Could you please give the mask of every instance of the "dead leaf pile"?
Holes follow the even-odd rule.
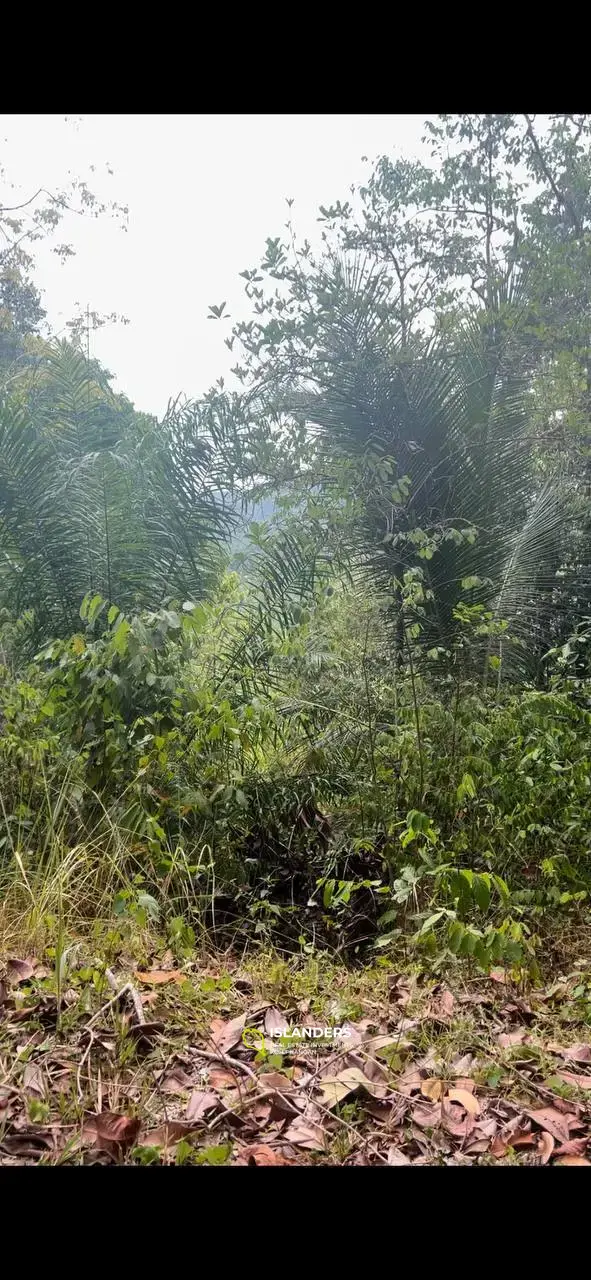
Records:
[[[460,993],[401,975],[391,978],[384,1006],[368,1001],[368,1015],[345,1023],[349,1035],[322,1049],[310,1039],[278,1057],[277,1032],[311,1019],[309,999],[290,1009],[254,1000],[252,980],[240,972],[227,1006],[222,996],[206,1020],[193,1017],[190,997],[201,978],[195,967],[177,968],[170,952],[149,968],[131,970],[116,989],[89,1001],[80,984],[57,999],[49,970],[32,957],[7,959],[0,970],[0,1163],[136,1163],[155,1159],[165,1164],[194,1151],[204,1163],[222,1160],[248,1167],[322,1163],[351,1165],[476,1164],[508,1161],[539,1165],[591,1163],[591,1043],[562,1044],[549,1033],[558,1026],[554,1011],[568,996],[568,982],[532,995],[529,1002],[512,991],[509,977],[497,974]],[[157,1005],[157,1019],[147,1023],[142,1008]],[[215,973],[208,971],[205,982],[215,987]]]

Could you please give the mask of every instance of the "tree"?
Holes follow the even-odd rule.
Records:
[[[582,435],[565,438],[564,417],[581,427],[587,414],[580,392],[587,382],[587,210],[590,123],[588,117],[554,117],[541,132],[529,115],[441,117],[430,127],[434,166],[379,159],[369,180],[347,203],[321,207],[322,248],[299,242],[290,220],[286,239],[270,239],[259,267],[243,273],[255,317],[235,326],[229,344],[243,353],[234,371],[245,387],[245,401],[292,446],[292,483],[299,494],[307,482],[312,504],[343,499],[342,481],[357,502],[355,518],[340,545],[389,592],[399,620],[402,606],[429,645],[451,650],[466,620],[457,614],[464,595],[487,614],[479,629],[492,633],[508,621],[516,639],[528,647],[531,671],[556,633],[575,625],[589,606],[589,529],[575,464]],[[293,527],[264,549],[271,582],[301,582],[305,558],[317,565],[327,525],[314,517],[298,534],[301,505]],[[276,575],[270,570],[271,553],[278,556]],[[491,658],[489,633],[483,656]]]
[[[66,185],[51,191],[41,188],[22,199],[18,197],[4,169],[0,166],[0,373],[6,377],[18,361],[23,362],[30,358],[25,339],[39,332],[39,326],[45,315],[33,277],[35,247],[40,241],[55,237],[66,215],[99,217],[105,214],[116,217],[122,226],[126,225],[128,208],[116,202],[101,201],[82,178],[74,178]],[[70,242],[54,244],[53,250],[63,262],[75,253]],[[74,320],[72,337],[80,337],[80,324]]]
[[[229,470],[234,434],[208,422],[207,406],[171,405],[163,423],[136,413],[125,397],[115,395],[99,366],[89,367],[80,353],[65,342],[42,345],[35,368],[14,381],[0,408],[0,601],[14,615],[33,609],[36,635],[66,634],[75,629],[81,599],[90,590],[123,609],[155,605],[170,597],[198,599],[212,586],[223,562],[223,547],[236,517],[227,495],[233,478]]]

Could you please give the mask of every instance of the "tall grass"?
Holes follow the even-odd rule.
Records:
[[[0,789],[0,811],[4,835],[0,868],[0,949],[7,950],[25,946],[36,950],[64,929],[69,932],[93,921],[107,921],[112,915],[115,895],[131,886],[133,857],[120,832],[97,797],[100,812],[94,830],[78,825],[79,839],[72,843],[73,820],[77,820],[70,775],[64,776],[57,791],[52,790],[44,773],[43,786],[35,791],[35,811],[31,820],[31,803],[13,806],[9,817],[7,800]]]

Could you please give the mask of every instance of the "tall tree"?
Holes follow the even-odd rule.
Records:
[[[589,117],[559,117],[540,123],[528,115],[442,116],[428,126],[432,149],[431,166],[381,157],[368,180],[347,202],[321,207],[321,248],[299,242],[290,220],[285,238],[270,239],[258,268],[243,273],[254,318],[236,325],[228,342],[242,353],[234,371],[245,387],[245,401],[270,423],[301,430],[292,434],[294,483],[299,486],[307,473],[314,492],[334,493],[334,459],[376,460],[362,505],[363,550],[399,609],[407,573],[421,580],[420,625],[428,642],[449,646],[461,622],[456,613],[465,582],[478,583],[479,599],[497,623],[508,619],[537,659],[558,628],[573,626],[588,606],[588,517],[577,501],[577,454],[586,449],[584,420],[589,418],[579,390],[586,385],[589,349],[587,327]],[[565,437],[564,420],[577,424],[582,416],[582,431]],[[409,497],[401,501],[400,479],[408,478]],[[392,477],[397,498],[387,500]]]

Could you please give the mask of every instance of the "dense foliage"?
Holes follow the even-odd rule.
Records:
[[[540,128],[533,116],[447,116],[430,125],[433,167],[381,158],[352,201],[322,209],[320,250],[300,242],[290,221],[286,240],[270,239],[261,265],[243,273],[254,316],[226,340],[239,354],[236,392],[219,383],[201,402],[173,404],[162,423],[136,412],[76,343],[42,342],[34,305],[26,332],[27,279],[13,268],[13,292],[2,295],[19,355],[6,351],[0,387],[0,757],[2,761],[0,855],[5,882],[28,887],[47,861],[81,848],[102,851],[97,864],[122,872],[112,909],[164,914],[228,939],[269,933],[284,947],[329,947],[354,955],[411,941],[437,965],[462,955],[485,968],[497,962],[534,966],[538,937],[558,912],[585,911],[591,880],[588,821],[591,758],[589,450],[590,118],[559,116]],[[269,521],[250,519],[261,498],[273,501]],[[238,551],[232,541],[243,515],[249,530]]]

